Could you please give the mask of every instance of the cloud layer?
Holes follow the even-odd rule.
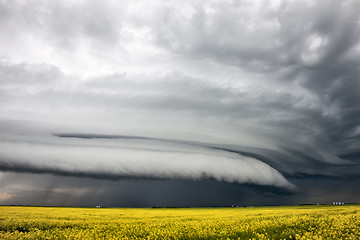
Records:
[[[0,6],[0,28],[3,33],[0,42],[0,114],[1,132],[0,165],[2,171],[45,173],[113,179],[128,177],[162,179],[215,180],[229,182],[293,188],[292,182],[311,177],[346,179],[359,179],[360,162],[360,13],[358,0],[343,1],[255,1],[247,2],[219,1],[167,1],[102,2],[98,1],[53,2],[47,1],[24,2],[20,1],[1,1]],[[55,134],[76,134],[77,138],[62,138]],[[297,182],[301,189],[306,189],[306,183]],[[86,138],[80,134],[86,134],[100,138]]]
[[[63,140],[58,143],[54,143],[56,139],[46,139],[47,144],[36,142],[34,140],[2,142],[0,169],[8,171],[43,173],[51,173],[61,175],[83,176],[88,177],[109,179],[136,178],[171,179],[188,179],[192,180],[211,179],[232,183],[245,183],[290,188],[295,188],[279,172],[263,162],[247,157],[243,157],[233,153],[190,145],[170,144],[163,141],[160,143],[153,140],[134,140],[129,137],[121,140],[106,140],[102,138],[88,139],[76,142]]]

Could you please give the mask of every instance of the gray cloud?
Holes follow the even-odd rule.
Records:
[[[71,137],[63,137],[57,143],[57,138],[33,137],[23,137],[11,135],[2,141],[0,170],[10,171],[44,173],[53,173],[62,175],[85,176],[99,178],[118,179],[131,177],[169,179],[190,179],[194,180],[209,179],[233,183],[247,183],[289,188],[295,188],[279,172],[263,162],[248,157],[240,156],[234,153],[197,146],[187,145],[162,140],[160,145],[157,140],[152,139],[132,137],[113,138],[99,137],[93,138],[78,136],[76,140],[80,137],[81,141],[76,141]]]
[[[359,2],[351,1],[269,1],[238,3],[229,1],[187,2],[138,1],[129,3],[107,2],[60,2],[37,1],[30,4],[19,1],[1,1],[0,6],[0,27],[5,33],[0,40],[0,79],[1,167],[3,171],[47,173],[98,178],[121,179],[125,177],[193,180],[214,179],[227,182],[247,183],[288,188],[294,180],[302,192],[309,183],[308,178],[357,179],[359,166],[360,130],[360,83],[359,79],[360,23]],[[58,138],[54,134],[96,134],[104,137],[94,139],[78,138]],[[129,138],[103,138],[109,136],[133,136]]]

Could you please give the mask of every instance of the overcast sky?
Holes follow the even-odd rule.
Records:
[[[282,1],[92,1],[0,0],[0,204],[91,206],[95,205],[147,207],[152,206],[200,206],[329,203],[333,201],[360,202],[360,75],[360,2],[356,0]]]

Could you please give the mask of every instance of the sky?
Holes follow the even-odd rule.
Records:
[[[114,206],[118,207],[268,205],[344,202],[360,202],[360,86],[360,2],[356,0],[228,1],[174,1],[99,1],[0,0],[0,204],[59,206]]]

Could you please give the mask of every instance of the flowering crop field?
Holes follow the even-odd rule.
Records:
[[[178,209],[174,208],[150,209],[110,208],[75,208],[53,207],[12,207],[4,206],[0,207],[0,239],[360,239],[360,205],[346,205],[344,206],[312,206],[278,207],[228,208],[192,208]]]

